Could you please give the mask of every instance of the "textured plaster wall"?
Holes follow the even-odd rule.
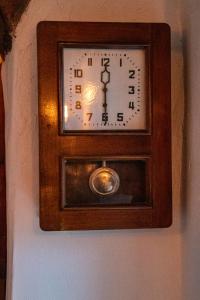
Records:
[[[199,123],[200,111],[200,103],[199,99],[200,91],[200,40],[199,36],[200,22],[200,2],[197,0],[184,0],[183,20],[184,46],[185,66],[186,106],[186,130],[187,138],[185,141],[185,158],[186,156],[184,178],[185,183],[183,213],[183,235],[184,233],[183,245],[184,253],[183,251],[184,270],[183,274],[185,292],[184,290],[185,300],[191,299],[194,300],[199,300],[200,296],[200,287],[199,283],[200,273],[200,228],[199,224],[200,216],[200,157],[199,153],[200,141],[200,127]]]
[[[22,300],[145,300],[182,300],[182,287],[181,283],[182,263],[181,238],[180,205],[181,157],[183,105],[182,47],[181,42],[182,36],[180,20],[180,10],[179,1],[171,0],[98,0],[94,1],[88,0],[32,0],[17,29],[12,51],[7,58],[3,72],[6,112],[7,187],[8,215],[8,235],[9,263],[8,268],[7,299]],[[39,227],[38,206],[39,191],[38,172],[38,128],[37,95],[36,40],[36,24],[42,20],[118,21],[125,22],[166,22],[171,25],[172,33],[172,112],[173,134],[173,199],[174,221],[173,226],[167,229],[77,232],[42,232]]]

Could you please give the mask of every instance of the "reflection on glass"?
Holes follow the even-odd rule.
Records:
[[[66,105],[64,105],[64,123],[66,124],[68,120],[68,106]]]
[[[84,85],[83,92],[83,97],[85,104],[91,104],[95,99],[97,93],[98,87],[92,83],[90,82],[88,82],[88,83]]]

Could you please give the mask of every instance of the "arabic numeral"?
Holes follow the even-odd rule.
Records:
[[[108,120],[108,113],[102,113],[102,121],[107,122]]]
[[[135,78],[134,74],[135,76],[135,70],[129,70],[129,77],[130,79],[134,79]]]
[[[90,121],[92,117],[93,113],[89,113],[85,114],[88,116],[88,121]]]
[[[110,64],[110,59],[108,58],[102,58],[101,61],[101,65],[104,66],[108,67]]]
[[[88,58],[88,66],[92,66],[93,60],[92,62],[92,58]]]
[[[117,113],[117,121],[121,121],[119,122],[123,121],[124,115],[123,117],[123,113]]]
[[[134,103],[135,102],[131,101],[129,103],[129,108],[133,110],[134,110],[135,106],[134,107]]]
[[[74,77],[80,78],[83,77],[83,70],[81,69],[75,69],[74,72]]]
[[[81,102],[80,101],[76,101],[75,108],[77,109],[81,109]]]
[[[81,93],[81,85],[75,85],[75,93]]]
[[[129,86],[129,92],[127,93],[131,94],[135,94],[135,86]]]

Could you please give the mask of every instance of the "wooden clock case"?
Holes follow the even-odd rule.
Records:
[[[168,227],[172,221],[171,168],[171,141],[170,70],[170,30],[168,24],[140,23],[113,23],[79,22],[44,22],[39,23],[37,30],[38,44],[38,73],[39,95],[39,126],[40,160],[40,225],[43,230],[76,230]],[[64,135],[60,130],[60,84],[61,80],[60,65],[60,43],[67,43],[86,44],[90,43],[103,45],[144,46],[148,48],[148,56],[147,60],[148,68],[148,95],[147,99],[148,117],[147,131],[116,133],[111,132],[103,133],[83,134],[72,133]],[[102,160],[106,160],[115,168],[122,170],[122,190],[130,189],[133,193],[137,190],[141,191],[143,201],[133,201],[127,205],[122,199],[120,203],[98,202],[81,184],[87,185],[87,180],[91,167],[95,169]]]

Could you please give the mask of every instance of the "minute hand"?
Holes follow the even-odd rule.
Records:
[[[107,85],[110,81],[110,73],[107,69],[107,67],[106,65],[104,69],[101,73],[101,81],[103,84],[103,90],[102,88],[104,95],[103,107],[104,109],[104,125],[106,125],[108,119],[107,116],[107,92],[108,88],[107,90]]]

